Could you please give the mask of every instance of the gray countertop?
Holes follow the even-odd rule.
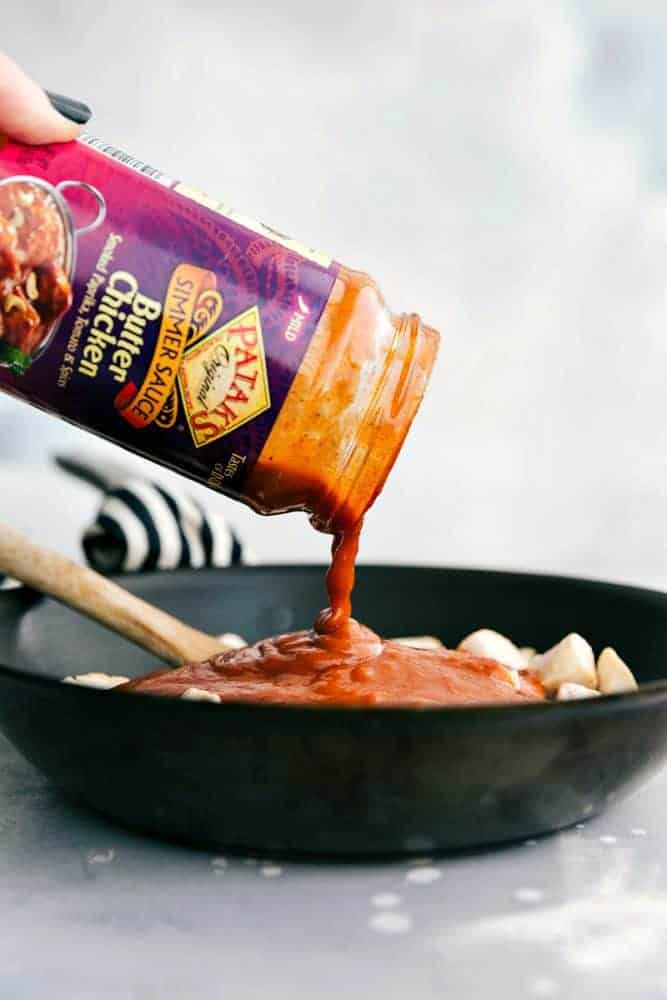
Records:
[[[310,864],[217,855],[164,844],[123,831],[90,813],[71,806],[0,736],[0,997],[9,1000],[75,1000],[193,998],[282,998],[315,1000],[344,994],[347,1000],[453,998],[635,997],[644,1000],[667,996],[667,880],[664,869],[662,824],[667,815],[667,772],[604,816],[559,835],[474,854],[368,864]]]

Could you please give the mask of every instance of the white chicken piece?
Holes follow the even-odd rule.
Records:
[[[577,633],[571,633],[545,653],[534,657],[530,666],[537,671],[547,692],[556,692],[564,683],[575,683],[591,689],[597,689],[597,678],[594,653],[589,643]]]
[[[459,644],[458,649],[477,657],[492,659],[513,670],[520,670],[525,669],[527,665],[521,652],[511,640],[496,631],[489,629],[480,629],[465,637]]]
[[[558,701],[582,700],[599,697],[601,692],[577,683],[567,682],[560,685],[558,689],[557,696]]]
[[[91,672],[86,674],[71,676],[69,675],[63,678],[63,683],[89,687],[104,690],[110,689],[125,683],[129,681],[129,677],[118,675],[111,675],[99,672]]]
[[[519,671],[513,668],[507,668],[507,672],[509,676],[509,681],[515,690],[521,690],[521,679]]]
[[[245,639],[239,635],[234,633],[225,633],[218,636],[219,641],[229,649],[238,649],[246,647],[248,645]]]
[[[536,649],[532,647],[520,647],[519,650],[524,662],[524,668],[528,669],[531,665],[533,660],[537,653]]]
[[[195,687],[190,687],[185,690],[181,696],[181,700],[185,700],[203,702],[221,703],[221,698],[217,693],[211,692]]]
[[[633,673],[612,647],[606,647],[601,653],[597,662],[599,689],[602,694],[626,693],[638,690],[638,685]]]

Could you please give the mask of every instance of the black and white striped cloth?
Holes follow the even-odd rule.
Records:
[[[100,573],[141,572],[172,569],[237,566],[254,559],[221,513],[205,510],[180,484],[172,482],[167,486],[107,468],[103,471],[78,457],[59,456],[55,459],[62,469],[96,486],[104,493],[95,521],[84,533],[82,543],[88,563]]]
[[[137,572],[183,568],[221,567],[242,564],[243,552],[241,542],[222,517],[206,513],[198,503],[186,494],[148,481],[132,478],[120,486],[111,489],[105,494],[95,521],[84,533],[82,543],[87,560],[92,567],[102,573]]]
[[[103,496],[94,521],[83,533],[82,544],[88,565],[103,574],[194,568],[238,566],[256,561],[251,550],[245,546],[222,514],[205,509],[187,491],[172,483],[168,486],[136,477],[121,469],[100,471],[95,465],[78,457],[58,456],[55,461],[62,469],[99,489]],[[0,586],[13,584],[0,575]]]

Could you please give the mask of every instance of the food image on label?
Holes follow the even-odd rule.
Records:
[[[241,215],[95,138],[84,137],[80,142],[33,148],[0,139],[0,388],[232,495],[239,495],[244,480],[259,455],[293,382],[330,294],[339,267],[329,258]]]
[[[0,361],[19,374],[27,370],[34,359],[46,346],[54,331],[54,325],[71,304],[71,293],[65,224],[54,193],[34,178],[17,178],[0,181]]]

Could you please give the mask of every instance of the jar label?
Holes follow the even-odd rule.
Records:
[[[34,148],[6,141],[0,146],[0,388],[231,495],[240,495],[244,479],[260,453],[293,382],[331,292],[338,268],[331,259],[242,215],[96,138],[85,136],[77,142]]]

